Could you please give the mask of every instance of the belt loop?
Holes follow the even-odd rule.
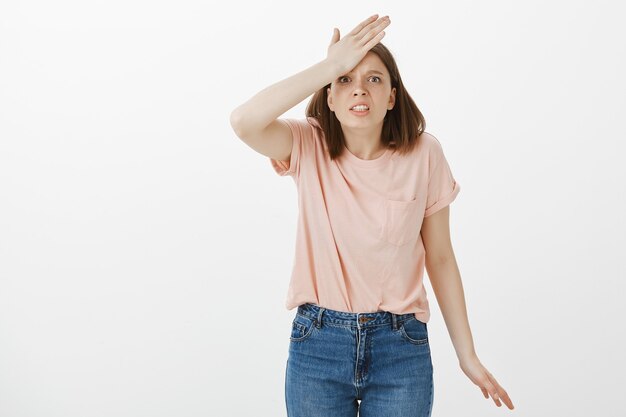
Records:
[[[322,307],[320,307],[318,312],[318,316],[315,324],[318,329],[321,328],[321,322],[323,311],[326,309]]]
[[[392,328],[393,330],[397,330],[397,318],[396,314],[392,313],[391,312],[392,320]]]

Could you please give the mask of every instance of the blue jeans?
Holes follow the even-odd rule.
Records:
[[[399,315],[389,312],[352,313],[328,309],[309,303],[298,306],[292,325],[285,379],[285,398],[288,417],[356,417],[358,412],[359,417],[429,417],[432,411],[433,397],[433,369],[428,339],[427,324],[416,319],[413,313]]]

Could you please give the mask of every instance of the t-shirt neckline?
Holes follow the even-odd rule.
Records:
[[[345,160],[354,165],[367,168],[372,167],[377,167],[384,163],[388,160],[392,153],[391,149],[388,146],[385,150],[383,154],[374,159],[367,160],[359,158],[351,152],[349,150],[344,144],[343,147],[343,151],[342,155]]]

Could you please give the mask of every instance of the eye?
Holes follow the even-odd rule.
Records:
[[[342,76],[338,78],[338,82],[341,83],[345,83],[341,80],[345,79],[349,79],[350,78],[346,76]],[[376,79],[375,83],[376,82],[377,83],[381,82],[381,81],[380,77],[376,76],[372,76],[371,78],[370,76],[370,80],[372,79]]]

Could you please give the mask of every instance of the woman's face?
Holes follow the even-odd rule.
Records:
[[[368,52],[361,62],[350,72],[341,76],[332,82],[327,91],[329,109],[333,111],[343,127],[355,128],[359,129],[380,127],[388,110],[392,109],[395,103],[396,88],[391,88],[391,82],[389,74],[381,59],[374,53]],[[360,103],[365,103],[369,109],[364,111],[354,110],[353,106]]]

